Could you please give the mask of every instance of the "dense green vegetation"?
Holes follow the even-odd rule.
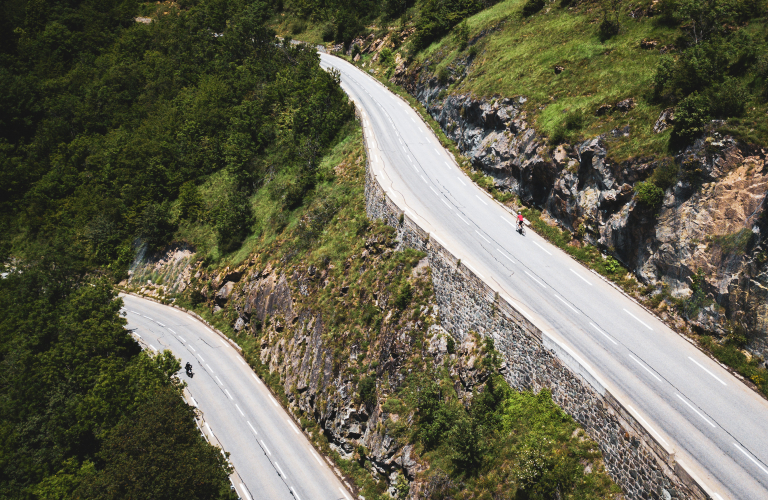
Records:
[[[228,465],[218,449],[205,442],[193,422],[193,410],[180,398],[181,383],[171,377],[180,367],[179,361],[167,352],[151,357],[143,352],[124,328],[125,322],[119,315],[121,304],[110,284],[102,280],[75,281],[70,270],[50,263],[21,268],[0,281],[0,413],[0,497],[10,499],[157,499],[229,499]]]
[[[146,356],[126,332],[109,279],[121,277],[140,248],[152,251],[174,241],[196,244],[213,260],[241,249],[244,240],[287,225],[292,211],[301,206],[328,174],[321,161],[354,114],[334,75],[319,69],[317,55],[308,48],[280,45],[262,22],[273,13],[270,5],[249,2],[191,1],[148,5],[131,0],[20,1],[0,3],[0,189],[0,262],[9,275],[0,280],[0,392],[0,498],[49,499],[80,498],[229,498],[228,466],[218,450],[208,445],[201,437],[171,375],[180,367],[170,355]],[[136,23],[136,15],[150,20]]]
[[[0,50],[0,128],[0,156],[3,193],[0,209],[0,231],[5,255],[27,258],[51,252],[67,257],[81,268],[110,265],[120,272],[132,258],[138,243],[157,249],[175,238],[205,245],[217,256],[236,249],[255,228],[251,197],[264,186],[280,209],[293,210],[314,187],[318,162],[353,112],[335,77],[318,68],[318,56],[308,48],[275,44],[273,32],[261,25],[272,9],[260,3],[200,1],[156,5],[133,2],[29,2],[5,4],[13,34]],[[154,20],[146,25],[132,20],[134,15],[147,14]]]

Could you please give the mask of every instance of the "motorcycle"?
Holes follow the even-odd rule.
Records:
[[[185,370],[188,377],[193,377],[192,367],[191,363],[187,362],[185,366]]]

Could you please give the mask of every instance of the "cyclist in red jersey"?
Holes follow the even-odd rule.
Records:
[[[524,219],[522,214],[518,214],[517,221],[518,219],[518,230],[522,230],[522,228],[524,223]]]

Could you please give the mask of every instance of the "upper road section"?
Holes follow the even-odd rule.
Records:
[[[389,195],[409,215],[487,283],[534,320],[538,326],[560,337],[589,364],[614,394],[620,395],[648,425],[650,431],[700,477],[716,498],[751,499],[768,498],[768,402],[647,311],[533,232],[522,236],[515,231],[513,216],[466,177],[417,113],[372,77],[343,60],[321,53],[321,67],[340,70],[342,86],[360,109],[373,172]]]

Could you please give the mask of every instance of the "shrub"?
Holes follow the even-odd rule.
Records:
[[[323,25],[321,33],[322,39],[325,42],[330,42],[334,40],[336,33],[336,26],[332,22],[328,22]]]
[[[601,41],[605,41],[619,34],[620,30],[620,24],[617,19],[612,19],[606,14],[599,26],[599,36]]]
[[[582,112],[578,111],[574,111],[567,114],[564,123],[565,128],[570,131],[574,131],[579,130],[583,127],[584,121],[584,116]]]
[[[709,101],[709,111],[712,116],[719,118],[724,118],[740,116],[744,113],[748,96],[747,91],[739,80],[730,77],[725,79],[722,83],[715,85],[707,90],[707,97]]]
[[[306,24],[307,23],[302,20],[297,20],[292,23],[290,27],[291,32],[293,35],[297,35],[303,33],[306,29]]]
[[[476,57],[479,52],[479,48],[477,45],[473,45],[469,47],[468,54],[469,57],[472,58]]]
[[[651,177],[652,182],[657,186],[664,190],[672,186],[677,182],[679,171],[677,164],[675,162],[668,160],[662,160],[655,169]]]
[[[704,131],[704,126],[709,119],[709,101],[706,96],[694,92],[680,102],[675,111],[675,124],[673,132],[676,138],[685,142],[691,142]]]
[[[443,67],[439,68],[437,72],[437,78],[440,85],[446,85],[450,77],[450,74],[448,70],[444,65]]]
[[[637,201],[645,206],[654,210],[661,206],[664,196],[664,190],[657,186],[652,181],[644,181],[635,185],[635,197]]]
[[[359,382],[358,387],[358,392],[360,396],[360,400],[367,405],[371,405],[375,404],[376,400],[376,383],[374,378],[369,375],[364,378]]]
[[[381,65],[387,67],[391,66],[394,62],[394,56],[392,50],[388,47],[384,47],[380,52],[379,56]]]
[[[454,28],[454,32],[453,36],[454,40],[457,44],[459,46],[459,50],[464,50],[467,46],[469,38],[469,27],[466,21],[466,19]]]
[[[409,282],[405,282],[401,287],[395,300],[394,304],[397,309],[401,311],[405,309],[410,303],[413,297],[413,290]]]
[[[544,8],[545,4],[545,0],[527,0],[523,7],[522,12],[524,17],[528,17],[535,14]]]

